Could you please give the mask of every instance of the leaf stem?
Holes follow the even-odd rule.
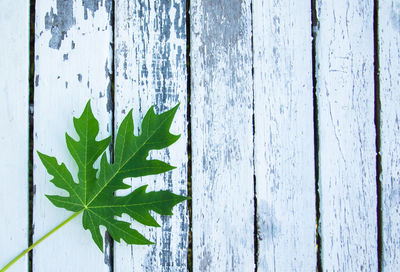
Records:
[[[85,210],[83,208],[82,210],[75,213],[64,221],[58,225],[29,247],[23,251],[17,256],[13,259],[0,270],[0,272],[4,272],[5,271],[12,265],[29,252],[44,240],[59,229],[77,216]]]

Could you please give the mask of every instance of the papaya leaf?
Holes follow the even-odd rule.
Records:
[[[150,150],[158,150],[168,147],[179,139],[180,135],[174,135],[169,132],[171,124],[179,105],[159,115],[155,114],[153,106],[148,110],[142,122],[140,135],[134,135],[134,128],[131,110],[125,118],[119,128],[115,142],[114,163],[108,161],[105,151],[110,144],[111,137],[99,141],[95,140],[99,131],[99,124],[92,112],[89,101],[80,117],[73,120],[79,139],[75,139],[66,133],[66,144],[71,155],[78,167],[78,181],[75,182],[71,173],[67,168],[64,163],[58,164],[56,158],[38,152],[39,157],[49,174],[54,177],[50,180],[55,186],[68,192],[69,196],[45,195],[55,206],[77,213],[83,212],[82,221],[84,229],[89,230],[96,245],[103,251],[103,238],[100,232],[101,225],[107,229],[113,239],[119,242],[123,240],[128,244],[153,244],[136,230],[131,228],[130,223],[115,219],[125,213],[143,225],[154,227],[160,227],[149,211],[153,211],[161,215],[172,215],[172,208],[177,204],[189,198],[174,194],[168,191],[158,191],[146,192],[147,186],[138,187],[126,196],[116,196],[115,191],[132,187],[123,182],[124,178],[144,176],[163,173],[174,169],[174,167],[160,160],[151,160],[147,159]],[[95,169],[93,165],[101,156],[99,169]]]

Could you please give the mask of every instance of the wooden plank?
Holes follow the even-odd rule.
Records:
[[[316,9],[320,27],[317,31],[316,49],[317,85],[320,149],[319,155],[320,169],[320,196],[322,255],[323,269],[327,271],[377,271],[377,217],[375,141],[374,112],[374,65],[373,22],[373,1],[359,1],[341,0],[339,1],[317,1]]]
[[[67,149],[65,141],[65,131],[75,138],[77,135],[73,127],[72,116],[79,117],[88,99],[92,99],[91,103],[93,111],[100,124],[100,131],[99,138],[103,138],[111,134],[111,101],[108,97],[110,93],[110,76],[112,59],[110,43],[112,39],[111,16],[111,1],[54,1],[36,1],[36,18],[35,97],[34,150],[57,157],[59,162],[64,162],[75,178],[77,177],[77,167]],[[50,237],[33,251],[33,271],[102,271],[108,271],[108,258],[101,253],[92,240],[90,232],[83,230],[80,216]],[[60,194],[61,191],[49,182],[50,177],[35,153],[34,162],[34,241],[35,241],[69,216],[71,212],[54,207],[43,194]]]
[[[398,90],[400,89],[400,55],[399,51],[400,45],[400,5],[398,1],[379,1],[379,37],[380,86],[381,114],[381,153],[382,173],[381,177],[382,187],[382,219],[383,241],[383,267],[384,271],[400,271],[400,255],[399,251],[400,245],[400,179],[400,123],[399,118],[400,114],[400,110],[398,106],[400,101],[400,94]]]
[[[156,158],[169,162],[177,168],[163,175],[149,176],[142,178],[131,179],[131,183],[134,189],[143,184],[149,184],[148,191],[166,189],[182,195],[187,195],[187,116],[186,39],[185,0],[169,1],[135,1],[121,0],[116,2],[116,31],[115,35],[116,51],[115,119],[117,128],[125,115],[133,108],[136,133],[140,133],[137,126],[151,105],[155,104],[156,112],[160,113],[180,102],[180,106],[172,126],[172,131],[177,134],[181,134],[181,139],[166,150],[152,152],[151,157]],[[151,246],[115,244],[115,271],[187,271],[187,261],[189,221],[186,201],[174,208],[174,215],[165,217],[155,216],[162,228],[151,228],[143,226],[136,222],[132,222],[132,226],[156,244]],[[130,218],[124,217],[129,222]]]
[[[21,1],[11,2],[1,1],[0,6],[0,35],[2,42],[0,42],[0,142],[1,149],[0,156],[0,176],[2,180],[0,184],[0,213],[1,217],[0,230],[0,269],[23,250],[27,248],[28,242],[28,179],[29,129],[28,117],[29,105],[29,82],[29,1]],[[27,256],[12,266],[8,271],[27,271]]]
[[[193,271],[252,271],[254,267],[254,192],[253,169],[253,132],[252,117],[253,113],[251,27],[251,18],[250,1],[199,1],[191,1],[191,103],[192,155],[193,259]]]
[[[278,1],[258,0],[253,2],[254,77],[255,113],[255,164],[257,203],[258,241],[258,271],[312,271],[316,268],[315,227],[315,188],[314,165],[312,69],[311,42],[311,1]]]

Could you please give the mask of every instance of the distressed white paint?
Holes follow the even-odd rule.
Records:
[[[253,113],[252,78],[251,24],[250,1],[191,1],[191,108],[192,150],[193,256],[193,271],[254,271],[254,210],[253,151],[253,132],[252,117]]]
[[[97,11],[87,10],[87,19],[81,1],[47,1],[36,1],[36,24],[35,59],[34,150],[55,156],[61,164],[63,161],[76,179],[77,173],[77,167],[67,149],[65,142],[65,132],[77,137],[73,127],[72,118],[80,116],[88,99],[92,99],[92,109],[100,124],[100,139],[111,134],[111,113],[107,111],[110,63],[111,65],[110,43],[112,35],[112,30],[109,23],[110,15],[106,9],[105,4],[111,5],[111,1],[104,1]],[[33,251],[33,271],[108,271],[107,259],[94,243],[89,232],[84,230],[79,216],[54,234]],[[50,178],[35,152],[34,159],[34,181],[35,191],[33,207],[34,231],[34,241],[71,215],[71,212],[55,207],[45,198],[45,194],[66,194],[49,182]],[[52,34],[57,38],[58,31],[66,31],[58,50]],[[47,21],[51,28],[46,29],[45,17],[51,18],[51,9],[55,15],[55,22]],[[86,3],[96,3],[100,1],[86,1]]]
[[[160,159],[178,167],[166,174],[133,179],[130,182],[134,188],[144,184],[149,184],[148,190],[170,190],[176,194],[187,195],[187,121],[186,117],[187,107],[186,42],[185,1],[138,1],[118,0],[116,4],[116,26],[115,31],[116,55],[115,114],[117,127],[132,107],[137,134],[137,127],[149,107],[154,104],[158,113],[165,111],[180,102],[180,106],[171,129],[175,134],[181,134],[180,140],[167,149],[151,153],[151,157]],[[155,216],[162,228],[145,227],[134,221],[132,226],[156,244],[151,246],[115,244],[115,271],[187,271],[187,261],[189,222],[186,202],[175,207],[173,216]]]
[[[327,271],[377,271],[377,239],[375,143],[374,111],[373,26],[373,1],[329,0],[331,1],[317,1],[318,18],[320,27],[317,31],[316,49],[317,53],[317,85],[320,149],[319,155],[321,228],[322,246],[322,268]]]
[[[382,173],[381,177],[382,187],[382,219],[383,241],[383,267],[384,271],[400,271],[400,120],[400,111],[399,107],[400,99],[400,54],[399,50],[400,46],[400,2],[396,1],[380,1],[379,6],[379,36],[380,80],[381,120],[381,153]]]
[[[0,144],[1,148],[0,157],[0,269],[13,258],[28,246],[28,161],[29,147],[28,100],[29,87],[28,83],[29,73],[29,1],[20,1],[12,2],[0,1],[0,8],[0,98]],[[25,257],[7,271],[14,272],[20,272],[27,271],[27,258]]]
[[[250,1],[195,1],[191,2],[192,135],[193,186],[193,271],[254,271],[253,147]],[[310,70],[310,2],[254,0],[253,4],[255,124],[255,166],[258,206],[258,271],[309,271],[315,269],[315,213],[314,208],[312,106]],[[377,271],[376,196],[373,61],[372,1],[321,1],[317,2],[319,25],[316,44],[318,116],[320,147],[319,157],[322,264],[326,271]],[[86,13],[81,1],[37,1],[36,17],[35,128],[35,149],[56,156],[76,175],[76,167],[66,148],[64,132],[73,133],[72,116],[78,116],[90,96],[103,138],[111,133],[109,87],[111,68],[110,44],[112,37],[109,9],[111,1],[85,1]],[[170,189],[175,193],[186,194],[187,160],[186,148],[187,128],[185,2],[118,0],[116,4],[116,127],[132,106],[136,125],[152,103],[161,111],[181,102],[172,131],[182,134],[181,140],[166,151],[155,152],[151,155],[165,160],[179,167],[168,174],[132,180],[134,187],[150,182],[150,189]],[[28,245],[28,128],[29,8],[27,3],[0,4],[0,65],[3,69],[0,75],[0,177],[0,267]],[[400,5],[392,0],[379,2],[379,22],[382,182],[383,268],[387,271],[399,271],[400,208],[399,165],[399,126],[397,105],[400,98],[396,90],[400,87],[399,71]],[[156,216],[163,228],[155,229],[132,224],[155,242],[156,246],[139,246],[115,245],[115,271],[187,271],[188,217],[185,202],[174,209],[175,216],[163,218]],[[83,230],[79,216],[34,250],[33,271],[108,271],[104,255],[96,248],[88,232]],[[51,205],[44,195],[61,192],[49,182],[50,178],[35,153],[34,170],[35,195],[34,202],[34,241],[71,214]],[[9,271],[27,271],[27,257],[13,266]],[[59,44],[56,36],[64,38]]]
[[[253,4],[254,76],[255,114],[255,161],[258,234],[258,271],[313,271],[316,265],[315,222],[315,199],[313,111],[311,38],[311,1],[285,1],[255,0]]]

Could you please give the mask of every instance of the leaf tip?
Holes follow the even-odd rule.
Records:
[[[85,108],[88,107],[90,108],[91,106],[91,99],[89,98],[85,106]]]
[[[36,151],[41,161],[44,162],[45,159],[48,158],[49,158],[49,156],[45,154],[40,152],[41,151],[36,150],[38,151]]]
[[[85,107],[80,118],[78,119],[82,118],[82,116],[86,115],[93,116],[93,113],[91,107],[91,99],[89,99],[85,106]],[[75,116],[74,119],[76,119]]]
[[[177,105],[176,105],[170,110],[175,110],[176,111],[179,107],[181,103],[182,102],[178,102]]]

